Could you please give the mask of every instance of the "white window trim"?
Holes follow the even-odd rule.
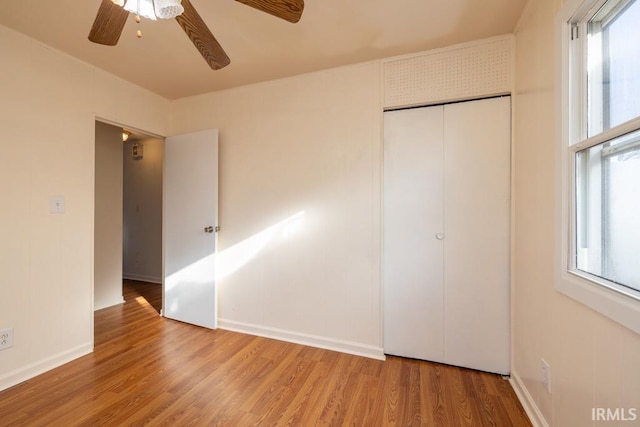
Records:
[[[596,144],[596,138],[613,134],[625,127],[632,128],[640,122],[640,118],[624,124],[584,142],[570,146],[569,141],[585,140],[585,135],[572,135],[576,128],[572,123],[579,123],[578,129],[584,129],[582,121],[586,113],[586,108],[581,101],[581,95],[571,88],[570,68],[570,57],[571,27],[568,23],[577,16],[583,15],[597,5],[603,3],[603,0],[567,0],[557,15],[556,26],[556,49],[557,79],[556,104],[558,121],[557,126],[556,176],[555,249],[555,286],[557,290],[626,327],[640,334],[640,302],[635,292],[622,287],[611,286],[609,282],[588,274],[569,270],[571,266],[569,255],[572,251],[573,222],[571,218],[573,209],[574,153],[580,149]],[[583,112],[578,108],[570,109],[570,105],[582,105]],[[586,82],[581,81],[582,88],[586,88]]]

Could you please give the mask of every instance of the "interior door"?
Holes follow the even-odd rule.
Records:
[[[199,132],[165,138],[164,175],[163,225],[164,245],[163,315],[169,318],[209,328],[217,328],[217,305],[215,273],[216,236],[218,213],[217,205],[218,193],[218,130],[207,130]]]
[[[443,121],[443,105],[434,107],[386,112],[384,116],[384,232],[383,269],[384,291],[384,348],[386,353],[390,354],[434,361],[443,361],[444,318],[443,307],[443,241],[436,236],[442,233],[444,225],[443,210],[440,201],[443,196],[443,134],[441,130]]]

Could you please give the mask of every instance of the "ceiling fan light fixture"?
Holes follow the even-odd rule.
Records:
[[[131,12],[135,14],[136,22],[140,24],[140,18],[143,17],[154,20],[158,17],[165,19],[174,18],[183,30],[212,70],[218,70],[229,65],[230,59],[189,0],[102,0],[88,37],[91,42],[108,46],[116,46]],[[300,20],[304,7],[304,0],[235,0],[241,3],[292,23],[296,23]],[[139,38],[143,35],[139,26],[136,33]]]
[[[152,0],[126,0],[126,3],[124,5],[124,9],[141,17],[153,20],[156,20],[156,15],[154,9],[154,5]],[[116,0],[121,1],[123,0]]]
[[[153,20],[159,19],[172,19],[180,15],[184,12],[184,8],[181,4],[181,0],[110,0],[115,4],[124,8],[124,9],[141,17]]]
[[[155,13],[158,18],[165,19],[172,19],[180,15],[184,12],[184,8],[181,4],[181,0],[155,0]]]

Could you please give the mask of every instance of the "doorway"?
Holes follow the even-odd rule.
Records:
[[[160,314],[162,306],[162,249],[163,139],[116,125],[95,121],[95,160],[94,293],[94,309],[96,310],[124,302],[124,295],[142,297]],[[126,282],[127,293],[123,288]]]
[[[160,314],[162,306],[161,302],[162,288],[162,215],[164,139],[136,132],[129,131],[129,136],[123,146],[123,250],[122,255],[123,279],[128,281],[127,285],[136,289]],[[160,298],[158,307],[158,294]]]

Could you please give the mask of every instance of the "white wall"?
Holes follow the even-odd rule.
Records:
[[[592,407],[640,409],[640,336],[606,318],[558,292],[554,288],[554,188],[556,120],[560,118],[554,110],[557,89],[555,70],[555,15],[562,4],[559,0],[531,0],[516,33],[516,76],[517,92],[515,98],[515,205],[514,336],[513,351],[514,383],[525,400],[529,399],[531,413],[550,425],[563,427],[601,425],[637,425],[637,423],[592,422]],[[551,369],[552,392],[547,394],[541,383],[540,358],[549,362]]]
[[[95,184],[94,241],[95,252],[94,273],[94,311],[123,302],[122,285],[122,252],[123,196],[122,128],[96,121],[95,128]]]
[[[174,135],[213,127],[220,130],[220,227],[219,240],[223,270],[219,285],[220,327],[283,338],[382,358],[380,292],[380,231],[381,127],[380,66],[376,63],[367,63],[178,100],[173,103]]]
[[[124,222],[124,249],[121,260],[123,265],[124,278],[157,283],[162,283],[162,183],[163,161],[163,140],[156,138],[144,138],[136,140],[129,140],[120,154],[124,170],[124,204],[123,208]],[[131,147],[134,142],[143,145],[143,158],[136,160],[132,158]]]
[[[169,101],[58,52],[0,25],[0,130],[0,193],[3,199],[0,220],[0,327],[14,327],[14,347],[0,352],[0,390],[91,350],[93,321],[93,274],[94,160],[95,116],[101,117],[162,135],[169,120]],[[60,215],[48,214],[49,195],[65,195],[67,213]]]

